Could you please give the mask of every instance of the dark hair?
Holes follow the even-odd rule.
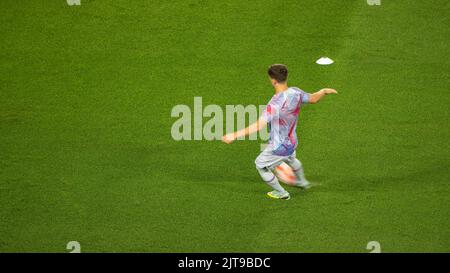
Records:
[[[286,81],[288,76],[288,71],[286,66],[282,64],[272,64],[268,69],[268,73],[269,77],[276,80],[277,82],[282,83]]]

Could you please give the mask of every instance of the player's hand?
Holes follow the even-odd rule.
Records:
[[[227,144],[231,144],[235,139],[235,134],[233,133],[229,133],[231,134],[227,134],[222,137],[222,142],[226,143]]]
[[[335,94],[339,93],[334,89],[328,88],[323,88],[325,89],[321,89],[321,91],[326,95],[331,94]]]

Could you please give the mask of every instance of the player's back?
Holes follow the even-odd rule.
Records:
[[[302,104],[307,102],[308,96],[309,94],[296,87],[290,87],[289,89],[273,96],[266,110],[270,113],[269,125],[270,127],[270,137],[269,144],[272,148],[272,152],[277,155],[284,156],[292,154],[295,150],[297,146],[297,138],[296,131],[298,116]]]

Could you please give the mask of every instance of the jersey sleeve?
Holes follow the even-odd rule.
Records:
[[[301,89],[297,87],[293,87],[293,89],[297,91],[300,95],[300,99],[299,104],[307,104],[309,103],[311,94],[306,92]]]
[[[308,104],[309,102],[310,96],[311,94],[304,91],[300,91],[301,103],[302,104]]]

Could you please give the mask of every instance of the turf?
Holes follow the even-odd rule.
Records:
[[[0,92],[0,252],[66,252],[67,241],[79,240],[83,252],[366,252],[368,241],[379,241],[383,252],[450,252],[450,119],[449,2],[445,0],[425,1],[382,1],[380,6],[368,6],[365,0],[237,1],[176,0],[172,1],[81,0],[81,6],[69,6],[63,1],[1,0],[0,5]],[[311,91],[324,87],[335,87],[341,94],[302,109],[298,130],[302,142],[297,152],[306,169],[307,176],[318,185],[307,192],[289,188],[293,199],[284,203],[265,198],[268,187],[260,180],[253,163],[259,151],[259,141],[240,141],[228,146],[217,141],[174,141],[171,136],[171,108],[178,104],[193,105],[193,96],[202,96],[204,105],[265,104],[273,92],[267,80],[266,69],[270,63],[286,63],[290,70],[290,84]],[[320,56],[330,56],[336,64],[324,67],[313,64]]]

